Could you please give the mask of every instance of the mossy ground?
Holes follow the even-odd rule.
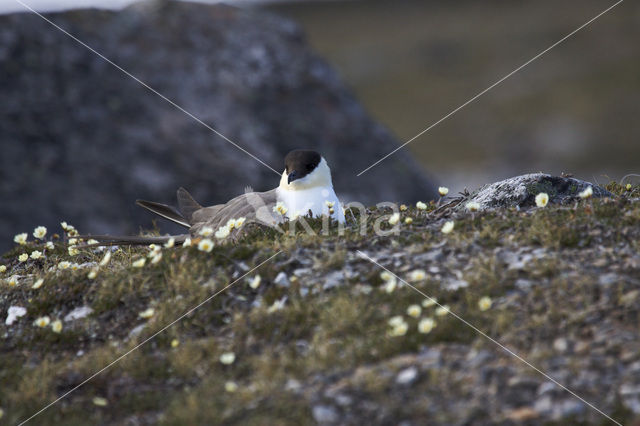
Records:
[[[409,208],[401,214],[414,220],[396,235],[376,236],[371,229],[376,218],[389,212],[373,210],[364,236],[355,223],[343,236],[256,232],[231,245],[217,245],[211,253],[200,252],[196,247],[163,249],[160,262],[135,269],[131,261],[148,254],[147,247],[120,247],[93,280],[86,276],[104,254],[89,248],[72,257],[60,242],[41,259],[18,263],[17,255],[35,250],[35,243],[16,247],[1,260],[8,268],[2,278],[20,275],[17,286],[0,280],[0,311],[4,316],[10,306],[24,306],[28,313],[11,325],[1,324],[0,359],[0,406],[9,425],[24,420],[113,361],[118,361],[30,421],[36,424],[305,424],[330,419],[333,412],[345,423],[421,422],[456,423],[467,416],[482,424],[491,421],[563,421],[598,422],[606,420],[589,408],[558,418],[534,408],[535,392],[513,390],[512,383],[542,383],[546,380],[451,315],[435,316],[433,307],[423,309],[421,317],[434,317],[438,324],[428,335],[417,332],[418,319],[406,315],[407,306],[421,303],[425,298],[405,285],[390,293],[383,290],[382,269],[357,254],[358,249],[404,279],[418,267],[427,271],[427,279],[411,283],[490,336],[503,343],[623,423],[635,418],[616,390],[624,380],[607,365],[597,388],[571,378],[589,367],[599,347],[627,367],[640,360],[638,285],[640,281],[640,203],[629,200],[640,196],[640,186],[627,190],[612,182],[607,188],[620,198],[582,201],[573,206],[554,206],[522,212],[507,210],[470,214],[452,214],[455,230],[446,236],[439,231],[445,219],[432,217],[433,205],[425,212]],[[94,309],[88,317],[64,322],[61,333],[32,325],[40,315],[60,320],[80,305]],[[387,320],[401,314],[410,326],[405,336],[391,337]],[[155,333],[235,280],[233,285],[150,340]],[[406,385],[397,380],[399,370],[417,368],[417,379]],[[485,295],[493,299],[492,309],[481,311],[477,301]],[[234,352],[236,361],[228,366],[220,362],[221,353]],[[520,265],[510,257],[514,253],[535,253]],[[55,270],[61,260],[81,265],[78,269]],[[261,285],[253,290],[246,281],[259,273]],[[151,306],[155,313],[148,319],[138,315]],[[453,281],[467,284],[453,291],[446,286]],[[244,273],[280,252],[245,278]],[[33,281],[44,278],[42,287],[32,290]],[[570,349],[563,349],[558,339],[567,339]],[[615,275],[607,285],[598,277]],[[275,284],[281,271],[288,279]],[[318,232],[321,221],[311,221]],[[432,355],[441,361],[431,365]]]

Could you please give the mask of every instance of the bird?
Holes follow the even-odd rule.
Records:
[[[226,227],[228,231],[230,223],[233,231],[235,221],[241,220],[243,230],[246,225],[253,224],[275,228],[287,220],[293,220],[308,214],[315,217],[325,215],[342,224],[346,223],[342,206],[334,190],[330,169],[324,157],[314,150],[299,149],[289,152],[284,159],[284,167],[278,187],[264,192],[255,192],[248,188],[240,195],[223,204],[204,207],[197,202],[186,189],[180,187],[177,191],[178,207],[145,200],[136,200],[136,204],[157,215],[189,229],[188,233],[178,235],[157,237],[130,236],[88,235],[82,237],[95,239],[101,244],[155,244],[165,242],[172,238],[177,243],[182,243],[188,238],[207,236]],[[224,232],[215,236],[225,238],[229,235],[238,236],[240,229],[235,225],[236,232]]]

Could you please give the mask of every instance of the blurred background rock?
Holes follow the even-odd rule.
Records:
[[[407,1],[233,2],[246,10],[160,1],[134,5],[121,12],[77,11],[49,15],[56,22],[280,171],[282,155],[290,148],[314,146],[325,153],[333,167],[336,190],[344,198],[374,202],[382,200],[411,201],[430,198],[437,182],[455,191],[527,172],[571,172],[584,179],[604,182],[640,170],[640,126],[637,120],[640,90],[640,4],[626,1],[591,25],[361,177],[355,174],[614,3],[599,0],[544,1],[535,2]],[[136,197],[173,203],[173,192],[180,184],[190,189],[204,203],[222,202],[248,185],[260,190],[277,185],[277,176],[32,14],[0,15],[0,180],[0,245],[8,246],[13,234],[68,219],[84,232],[134,232],[150,223],[150,217],[132,204]],[[122,7],[127,1],[35,0],[26,2],[43,11],[82,5]],[[0,3],[0,13],[24,10],[11,0]],[[437,177],[431,180],[417,164]]]

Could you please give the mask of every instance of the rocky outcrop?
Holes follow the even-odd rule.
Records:
[[[580,192],[592,186],[593,197],[614,197],[610,192],[592,183],[570,177],[554,176],[542,173],[534,173],[514,177],[484,186],[471,194],[465,202],[458,204],[458,209],[464,209],[468,202],[475,202],[479,204],[479,210],[510,207],[527,208],[536,206],[535,197],[540,193],[547,193],[549,197],[549,202],[561,204],[577,200]]]
[[[174,203],[174,192],[180,185],[190,189],[203,204],[225,201],[250,185],[257,190],[272,188],[279,182],[275,173],[33,14],[28,13],[0,16],[0,140],[3,148],[0,157],[0,245],[8,246],[11,236],[39,224],[51,226],[64,219],[86,232],[128,233],[150,224],[150,216],[133,205],[136,197]],[[409,202],[433,197],[433,185],[406,151],[397,153],[359,178],[355,174],[398,146],[388,131],[371,119],[340,80],[337,74],[308,47],[299,28],[292,22],[273,15],[221,5],[208,5],[158,1],[138,4],[118,12],[90,10],[73,11],[47,15],[52,21],[279,171],[286,151],[296,148],[315,148],[323,153],[332,167],[335,187],[342,199],[373,203],[384,200]]]

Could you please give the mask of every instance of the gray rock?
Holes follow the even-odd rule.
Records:
[[[413,383],[417,379],[418,375],[418,371],[416,367],[409,367],[399,372],[396,378],[396,383],[403,385],[409,385]]]
[[[338,419],[338,414],[334,408],[330,406],[326,405],[317,405],[312,408],[312,415],[315,421],[321,424],[332,423],[336,422]]]
[[[151,215],[133,205],[136,197],[175,204],[175,189],[184,185],[203,204],[221,203],[238,194],[248,185],[259,191],[277,186],[279,176],[33,14],[17,13],[0,17],[0,139],[3,149],[0,159],[0,199],[11,201],[0,203],[0,245],[9,246],[13,235],[42,224],[56,231],[61,220],[72,222],[81,232],[102,233],[134,232],[151,225]],[[265,12],[227,6],[168,1],[157,1],[133,5],[120,11],[83,10],[46,14],[51,20],[278,171],[283,170],[282,157],[293,148],[314,148],[322,152],[331,166],[337,194],[344,199],[373,203],[383,200],[412,202],[436,197],[432,184],[406,149],[398,152],[357,180],[354,175],[398,146],[397,140],[386,129],[372,120],[344,85],[334,70],[310,50],[299,27],[290,21]],[[161,231],[174,232],[180,228],[162,225]]]
[[[93,312],[92,308],[88,306],[83,306],[74,309],[65,316],[64,319],[65,322],[74,321],[72,320],[80,319],[85,317]]]
[[[535,196],[542,192],[549,194],[549,203],[565,203],[577,200],[579,193],[591,185],[593,189],[593,197],[614,197],[610,192],[594,184],[574,178],[553,176],[541,173],[533,173],[514,177],[498,182],[486,185],[473,193],[456,208],[464,210],[468,202],[477,202],[482,210],[507,207],[526,208],[536,207]]]
[[[291,285],[290,284],[287,274],[284,272],[280,272],[276,277],[273,282],[278,286],[287,288]]]

